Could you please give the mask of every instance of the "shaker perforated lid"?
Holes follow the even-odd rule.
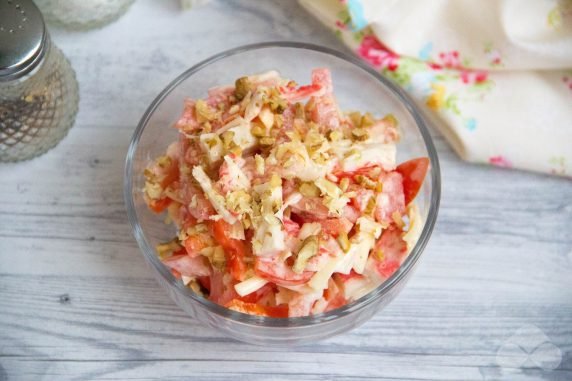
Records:
[[[30,72],[42,59],[46,49],[47,32],[41,13],[32,0],[0,0],[0,81],[10,80],[18,78]]]

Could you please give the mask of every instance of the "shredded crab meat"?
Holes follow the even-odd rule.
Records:
[[[396,145],[400,137],[398,121],[393,115],[379,115],[341,110],[335,97],[334,82],[328,68],[312,70],[310,83],[300,85],[274,71],[240,77],[235,83],[211,88],[204,99],[186,99],[181,117],[174,125],[180,137],[145,169],[144,200],[154,213],[168,212],[168,221],[176,226],[177,236],[157,246],[157,252],[161,260],[181,282],[199,295],[237,312],[277,318],[302,316],[330,311],[365,295],[394,274],[414,247],[423,227],[422,215],[414,201],[429,165],[425,157],[399,164],[396,160]]]

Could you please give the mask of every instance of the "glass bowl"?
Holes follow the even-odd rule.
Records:
[[[347,331],[365,322],[394,298],[404,286],[411,275],[428,241],[436,220],[440,196],[440,174],[437,154],[426,124],[419,110],[403,90],[357,59],[328,48],[297,42],[272,42],[239,47],[216,55],[188,69],[167,86],[148,107],[134,133],[126,159],[124,195],[129,219],[139,246],[154,275],[175,302],[190,316],[228,336],[246,342],[263,345],[285,345],[309,343]],[[273,318],[256,316],[235,312],[196,295],[175,278],[156,256],[155,245],[173,238],[175,227],[164,224],[164,218],[149,211],[143,199],[144,169],[152,159],[162,154],[168,145],[177,138],[178,131],[172,127],[181,114],[185,97],[203,98],[211,87],[233,83],[236,78],[273,69],[301,84],[309,83],[311,70],[317,67],[328,67],[332,73],[336,97],[342,110],[369,111],[379,116],[389,113],[394,114],[400,123],[402,138],[398,146],[398,163],[421,155],[430,157],[430,170],[417,197],[419,209],[425,223],[418,242],[399,269],[375,290],[361,298],[338,309],[312,316],[291,318]]]

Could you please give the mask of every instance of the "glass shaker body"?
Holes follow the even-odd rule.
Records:
[[[77,113],[79,100],[77,83],[74,72],[69,62],[63,54],[48,38],[45,42],[46,53],[41,62],[31,72],[20,78],[8,81],[0,81],[0,162],[9,162],[29,159],[48,151],[64,138],[73,124]]]

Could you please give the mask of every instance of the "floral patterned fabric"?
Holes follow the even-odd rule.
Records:
[[[572,0],[548,0],[527,2],[525,7],[520,0],[475,1],[471,0],[407,0],[299,0],[303,6],[337,34],[352,50],[371,65],[406,89],[415,100],[427,110],[434,123],[461,157],[469,161],[504,167],[525,169],[572,177]]]

